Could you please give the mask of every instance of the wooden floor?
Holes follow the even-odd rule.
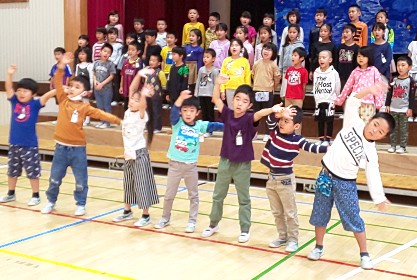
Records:
[[[246,279],[366,279],[398,279],[417,278],[417,208],[394,205],[385,213],[378,212],[372,203],[361,201],[362,215],[367,226],[369,252],[377,264],[371,272],[358,269],[358,248],[352,234],[343,230],[336,209],[333,214],[325,241],[325,254],[319,262],[307,261],[306,256],[314,245],[314,230],[308,222],[314,196],[298,192],[297,197],[300,225],[299,250],[293,254],[286,254],[283,248],[271,249],[266,245],[276,237],[276,231],[264,188],[251,188],[252,202],[252,225],[250,242],[240,245],[237,240],[239,232],[237,199],[235,189],[231,187],[224,208],[224,218],[220,224],[220,231],[208,239],[200,239],[200,233],[208,224],[208,214],[210,210],[213,186],[213,182],[201,182],[199,219],[196,232],[192,234],[184,233],[188,215],[187,191],[182,183],[175,201],[171,225],[162,230],[154,230],[153,225],[161,216],[166,180],[164,176],[156,176],[161,203],[151,209],[152,225],[142,228],[132,226],[136,219],[117,224],[110,221],[123,209],[122,172],[104,169],[89,168],[89,191],[86,216],[81,218],[73,215],[75,204],[73,197],[74,179],[70,171],[64,180],[55,211],[48,215],[43,215],[39,211],[46,201],[45,193],[48,183],[50,163],[42,163],[41,192],[42,204],[29,208],[26,203],[30,196],[30,188],[27,179],[18,180],[17,201],[0,205],[0,211],[3,224],[0,230],[0,279]],[[6,158],[0,156],[0,191],[3,195],[7,191]],[[135,218],[140,217],[140,212],[134,208]]]

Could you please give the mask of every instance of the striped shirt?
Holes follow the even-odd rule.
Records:
[[[123,92],[123,96],[125,97],[129,97],[129,88],[134,78],[139,70],[143,68],[143,66],[142,62],[138,57],[138,59],[134,61],[130,61],[130,59],[126,59],[124,64],[120,73],[122,77]]]
[[[270,169],[270,173],[275,175],[292,174],[293,172],[293,161],[295,157],[299,155],[299,149],[302,149],[308,152],[317,153],[324,153],[327,151],[327,147],[313,144],[309,142],[302,136],[294,133],[288,134],[283,134],[279,132],[278,120],[272,114],[268,117],[267,124],[270,131],[270,138],[266,144],[262,154],[261,163],[265,165]]]

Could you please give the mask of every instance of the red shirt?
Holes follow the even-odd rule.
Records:
[[[305,92],[304,91],[304,85],[308,83],[308,71],[303,67],[297,69],[293,66],[290,66],[287,70],[285,76],[287,80],[287,84],[285,96],[286,98],[295,99],[304,99]]]

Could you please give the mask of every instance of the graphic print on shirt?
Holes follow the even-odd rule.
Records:
[[[13,112],[15,117],[15,120],[18,122],[26,122],[30,117],[30,106],[28,105],[23,105],[19,103],[17,103]]]
[[[184,125],[182,125],[179,130],[178,134],[175,140],[175,147],[178,151],[183,152],[194,153],[196,150],[197,145],[198,147],[199,136],[199,132],[192,128],[188,126]]]
[[[344,132],[343,129],[340,133],[340,137],[342,138],[342,141],[352,157],[354,161],[356,166],[360,166],[361,164],[361,159],[363,159],[365,155],[362,141],[361,137],[357,134],[355,130],[353,128]]]
[[[326,81],[327,79],[326,77],[322,76],[317,76],[316,79],[315,83],[315,87],[314,94],[316,95],[327,94],[325,95],[332,93],[333,89],[332,88],[332,84],[330,81]]]
[[[207,86],[208,82],[212,82],[212,72],[208,72],[210,73],[202,73],[201,76],[200,83],[199,83],[201,87],[203,87]]]
[[[344,64],[351,64],[353,60],[354,52],[355,51],[351,50],[341,49],[339,53],[339,63]]]
[[[167,56],[165,60],[165,63],[169,65],[175,64],[174,63],[172,59],[172,52],[171,50],[167,52]]]
[[[288,72],[288,76],[287,83],[290,85],[297,85],[301,84],[301,73],[298,71],[294,71],[292,70]]]
[[[393,87],[393,98],[408,99],[408,87],[404,87],[399,84],[395,84]]]

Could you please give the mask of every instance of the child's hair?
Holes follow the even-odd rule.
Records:
[[[361,10],[360,6],[356,4],[351,4],[353,5],[350,5],[348,9],[352,8],[356,8],[357,10],[357,11],[361,12]]]
[[[261,25],[258,29],[258,33],[259,35],[261,30],[266,30],[269,34],[269,40],[272,41],[272,31],[271,27],[263,25]]]
[[[181,106],[181,108],[186,107],[194,107],[198,110],[200,110],[200,105],[198,97],[194,96],[191,97],[184,100]]]
[[[145,20],[143,18],[135,17],[133,21],[135,23],[141,23],[139,24],[143,25],[145,24]]]
[[[173,35],[176,40],[177,38],[177,34],[176,33],[172,31],[168,31],[167,33],[167,37],[169,35]]]
[[[79,52],[78,54],[82,53],[83,51],[86,55],[86,57],[87,61],[85,62],[92,62],[92,52],[90,48],[88,47],[82,47]]]
[[[210,54],[214,59],[216,57],[216,53],[214,49],[210,48],[208,48],[204,50],[204,53]]]
[[[362,54],[361,55],[368,58],[368,67],[373,66],[374,66],[374,59],[373,50],[371,46],[364,46],[359,48],[358,54]]]
[[[239,25],[236,29],[236,30],[239,29],[246,35],[247,38],[248,32],[249,32],[247,27],[242,25],[240,27]]]
[[[327,15],[327,11],[322,7],[320,7],[316,9],[315,14],[319,14],[320,13],[324,15],[325,18]]]
[[[383,13],[388,20],[388,12],[384,9],[382,9],[378,11],[375,15],[375,21],[376,19],[378,15],[378,14]]]
[[[141,50],[141,47],[139,43],[135,40],[136,41],[131,41],[133,42],[129,43],[130,46],[134,46],[138,51]]]
[[[234,98],[238,93],[242,93],[248,95],[251,104],[252,103],[254,102],[254,95],[253,90],[251,86],[246,84],[242,84],[237,88],[236,89],[233,96]]]
[[[158,62],[160,62],[161,63],[163,59],[162,60],[162,56],[158,53],[156,54],[151,54],[150,58],[151,56],[152,58],[152,56],[157,58]]]
[[[192,31],[197,37],[197,44],[200,45],[202,44],[202,34],[200,30],[195,28],[195,29],[190,30],[190,34]]]
[[[154,134],[154,122],[153,105],[152,98],[148,97],[146,97],[146,101],[147,105],[146,107],[146,111],[148,115],[148,120],[146,124],[147,134],[147,145],[150,146],[152,142]],[[139,99],[141,94],[140,91],[135,91],[137,92],[133,92],[131,97],[132,99],[134,95],[138,95]]]
[[[395,130],[395,121],[393,117],[390,113],[382,112],[377,112],[371,119],[371,120],[379,118],[383,119],[388,122],[389,131],[387,134],[387,135],[391,133]]]
[[[114,27],[112,27],[108,29],[108,34],[113,34],[118,35],[118,29]]]
[[[89,36],[85,34],[81,34],[78,38],[79,40],[82,39],[86,40],[87,42],[87,46],[89,42]]]
[[[153,29],[146,29],[144,32],[145,36],[149,36],[156,37],[157,35],[157,31]]]
[[[221,30],[226,32],[228,31],[228,27],[226,23],[222,23],[222,22],[220,23],[216,26],[215,31],[217,31]]]
[[[181,47],[175,47],[172,49],[172,53],[175,53],[179,55],[180,56],[182,56],[182,60],[184,61],[186,57],[186,52],[185,48]]]
[[[137,41],[137,34],[134,32],[129,32],[128,34],[127,32],[126,38],[130,37],[131,38],[135,41]]]
[[[237,42],[240,46],[241,48],[241,52],[242,56],[248,59],[249,56],[248,55],[246,48],[245,49],[243,43],[240,39],[234,38],[233,37],[230,41],[230,46],[228,52],[228,56],[232,56],[232,54],[230,50],[231,46],[233,42]]]
[[[90,83],[87,77],[82,75],[79,75],[75,77],[72,80],[72,82],[80,82],[83,86],[85,91],[90,91],[91,88]]]
[[[107,48],[111,50],[111,53],[113,53],[113,48],[111,44],[106,42],[106,44],[105,42],[101,48],[102,51],[104,48]]]
[[[96,29],[96,33],[101,33],[106,36],[108,33],[106,28],[104,27],[99,27]]]
[[[57,47],[54,49],[54,53],[58,52],[63,54],[67,51],[63,48],[61,47]]]
[[[303,119],[303,112],[301,108],[299,106],[295,105],[291,105],[291,107],[289,108],[296,110],[295,115],[292,116],[292,120],[294,124],[301,124]]]
[[[31,91],[33,95],[37,93],[38,89],[38,85],[36,81],[30,78],[23,78],[17,83],[16,88],[16,89],[23,88],[21,89],[26,89]]]
[[[397,62],[401,61],[405,61],[409,66],[412,66],[412,59],[408,56],[400,56],[397,60]]]
[[[343,30],[349,29],[354,34],[356,33],[357,29],[355,25],[351,23],[349,23],[343,26]]]
[[[275,20],[274,14],[270,13],[266,13],[263,15],[263,19],[268,18],[272,19],[274,22]]]
[[[119,12],[116,10],[111,10],[108,15],[108,19],[107,22],[109,25],[110,21],[110,16],[119,15]]]
[[[217,12],[211,12],[209,15],[210,18],[211,16],[216,18],[216,20],[220,20],[220,14]]]
[[[296,24],[290,24],[288,27],[288,32],[290,28],[295,28],[297,31],[299,36],[300,32],[300,26]],[[288,33],[285,39],[284,47],[288,46],[290,42],[289,36]]]
[[[298,54],[300,58],[304,58],[304,60],[307,56],[307,53],[305,49],[302,47],[298,47],[294,49],[293,52],[294,54],[294,52]]]
[[[165,24],[167,24],[167,23],[166,19],[161,17],[162,18],[158,18],[156,21],[156,22],[160,21],[164,21]]]
[[[199,13],[197,9],[198,8],[192,7],[188,9],[188,13],[189,12],[192,10],[194,10],[198,13]]]
[[[373,26],[372,31],[374,31],[379,29],[385,32],[386,28],[385,24],[380,22],[376,22]]]
[[[332,25],[328,23],[324,23],[319,29],[320,30],[325,27],[327,27],[329,31],[330,35],[329,36],[329,40],[332,41]]]
[[[244,11],[241,13],[241,17],[245,18],[252,19],[251,14],[249,11]]]
[[[299,24],[301,19],[301,16],[298,9],[294,9],[290,10],[287,14],[287,20],[289,23],[289,18],[291,15],[295,15],[296,19],[296,24]]]
[[[278,53],[277,46],[275,44],[271,43],[265,43],[262,48],[262,50],[266,49],[268,50],[272,50],[272,54],[271,59],[273,62],[277,57],[277,51]]]

